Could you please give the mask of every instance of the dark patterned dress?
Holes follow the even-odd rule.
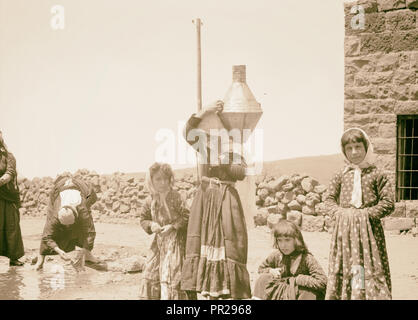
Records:
[[[319,300],[324,299],[326,286],[327,282],[327,278],[322,268],[312,254],[308,252],[301,253],[295,252],[287,256],[283,255],[280,250],[276,250],[265,259],[258,269],[260,276],[257,280],[255,285],[254,296],[262,299],[271,300],[300,300],[309,299]],[[275,279],[270,273],[270,269],[280,268],[282,270],[281,278]]]
[[[394,199],[392,187],[387,177],[373,165],[363,169],[361,173],[362,199],[363,206],[359,209],[353,208],[350,204],[353,187],[354,170],[347,168],[336,174],[331,182],[328,190],[329,194],[325,201],[331,217],[335,217],[335,225],[332,237],[330,250],[328,280],[326,299],[360,300],[381,299],[391,299],[391,280],[383,228],[380,220],[394,211]]]
[[[219,165],[210,165],[194,198],[190,211],[190,217],[187,232],[186,257],[182,271],[182,289],[194,292],[199,292],[204,296],[216,298],[223,298],[242,299],[251,298],[250,280],[247,268],[248,237],[244,214],[240,198],[233,184],[238,180],[243,180],[245,176],[245,160],[237,154],[227,154],[229,160],[223,162]],[[189,140],[187,138],[191,130],[196,129],[201,119],[192,116],[186,124],[185,136],[189,144],[196,148],[198,138]],[[212,150],[208,148],[197,148],[200,153],[210,159]],[[205,132],[201,137],[209,139]]]
[[[173,229],[164,234],[160,233],[156,234],[151,245],[151,253],[147,259],[146,267],[143,273],[140,285],[140,292],[139,296],[141,300],[171,300],[186,299],[187,297],[185,292],[181,290],[181,273],[185,252],[186,229],[188,218],[188,211],[184,206],[180,195],[176,190],[171,190],[166,197],[167,208],[163,205],[158,197],[148,198],[142,210],[140,218],[141,225],[148,234],[152,234],[151,226],[152,222],[157,222],[161,227],[169,224],[173,225]]]
[[[19,211],[20,205],[20,201],[19,190],[17,184],[16,161],[12,153],[9,152],[5,153],[0,153],[0,177],[7,173],[13,178],[10,181],[0,187],[0,256],[8,257],[12,261],[17,260],[24,255],[24,249],[20,226],[20,215]]]

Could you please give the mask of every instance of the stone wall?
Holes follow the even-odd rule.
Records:
[[[345,129],[355,126],[362,128],[368,133],[374,146],[377,157],[377,165],[384,170],[391,180],[393,186],[396,186],[396,157],[397,115],[412,114],[418,114],[418,1],[406,0],[362,0],[355,2],[345,2],[345,86],[344,125]],[[418,201],[403,201],[396,204],[396,211],[391,217],[401,217],[411,219],[418,217]],[[359,10],[352,8],[357,5],[364,9],[364,29],[359,24]]]

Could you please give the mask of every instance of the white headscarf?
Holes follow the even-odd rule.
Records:
[[[58,218],[62,225],[70,225],[74,223],[77,212],[77,206],[81,204],[82,200],[80,191],[72,189],[68,189],[61,192],[60,193],[61,208],[58,212]]]
[[[364,136],[367,142],[367,151],[365,157],[362,162],[357,165],[354,164],[349,161],[345,153],[344,147],[341,145],[342,151],[345,158],[346,166],[343,173],[345,173],[351,170],[354,170],[353,188],[352,197],[350,202],[354,207],[359,208],[362,206],[362,196],[361,175],[362,169],[370,167],[375,162],[375,156],[373,150],[373,146],[369,137],[364,130],[356,127],[355,128],[351,128],[345,131],[343,135],[348,132],[354,130],[360,131]]]

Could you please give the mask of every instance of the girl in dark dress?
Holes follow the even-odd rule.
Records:
[[[190,299],[196,299],[196,293],[200,292],[203,296],[215,299],[220,298],[245,299],[251,297],[249,274],[246,265],[247,261],[248,241],[245,219],[239,195],[234,185],[237,180],[244,180],[246,172],[246,165],[244,159],[239,155],[230,152],[221,154],[219,164],[209,164],[208,169],[194,198],[190,211],[190,215],[187,232],[186,255],[182,271],[182,289],[187,291]],[[190,118],[187,123],[184,134],[187,142],[199,151],[205,160],[211,159],[212,150],[206,145],[198,145],[199,138],[209,141],[210,137],[206,132],[197,128],[204,117],[223,110],[223,104],[220,100],[216,107],[207,108]],[[192,135],[196,138],[189,139]]]
[[[0,131],[0,255],[8,257],[10,260],[10,266],[22,266],[23,262],[17,260],[24,255],[24,248],[21,234],[20,223],[20,216],[19,209],[21,205],[20,202],[20,196],[17,181],[16,161],[14,156],[7,149],[2,137],[2,133]]]
[[[277,250],[270,254],[260,266],[258,271],[261,275],[257,280],[255,286],[254,299],[281,300],[324,300],[327,278],[323,270],[312,254],[308,251],[299,228],[292,222],[285,220],[281,220],[275,227],[273,231],[274,237],[274,246]]]

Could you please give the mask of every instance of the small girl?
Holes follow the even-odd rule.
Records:
[[[184,206],[180,194],[171,188],[174,182],[174,176],[171,168],[168,164],[154,163],[146,174],[146,185],[151,194],[151,198],[147,199],[140,217],[141,225],[148,234],[155,234],[151,247],[151,253],[147,260],[147,264],[143,274],[140,286],[140,300],[174,300],[187,298],[185,292],[180,289],[181,273],[185,251],[186,232],[188,220],[188,211]]]
[[[353,128],[344,132],[341,141],[342,151],[346,159],[347,164],[345,168],[335,175],[328,189],[328,195],[325,202],[329,210],[330,216],[336,220],[330,247],[328,282],[326,299],[350,300],[391,299],[391,284],[390,273],[383,229],[380,219],[394,211],[394,198],[391,185],[386,175],[376,168],[372,163],[373,148],[369,138],[365,132],[358,128]]]
[[[327,278],[323,270],[312,254],[308,251],[299,228],[292,222],[286,220],[282,220],[273,228],[274,242],[273,247],[277,249],[260,265],[258,272],[262,275],[256,280],[253,299],[280,300],[323,300],[325,293]]]

